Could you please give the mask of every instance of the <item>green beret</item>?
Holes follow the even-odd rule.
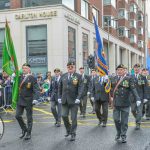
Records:
[[[142,71],[148,71],[148,69],[147,68],[143,68]]]
[[[82,69],[84,69],[84,67],[80,67],[79,70]]]
[[[134,65],[134,69],[136,66],[136,68],[140,68],[140,63],[139,65],[138,63]]]
[[[74,64],[76,63],[71,61],[67,63],[67,66],[74,65],[76,65]]]
[[[59,68],[55,68],[54,71],[55,72],[60,72],[60,69]]]
[[[91,73],[93,71],[95,71],[96,73],[97,69],[91,69]]]
[[[116,69],[117,70],[119,68],[127,69],[126,68],[123,64],[121,64],[117,66]]]
[[[25,63],[21,66],[26,66],[30,68],[31,67],[30,64],[26,63]]]

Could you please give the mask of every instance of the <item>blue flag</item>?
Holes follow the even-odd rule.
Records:
[[[103,76],[108,75],[108,68],[104,55],[103,46],[101,38],[98,27],[95,17],[93,16],[95,28],[96,35],[96,39],[98,46],[98,48],[96,54],[97,68],[100,76]],[[108,93],[110,91],[111,87],[111,83],[109,79],[108,80],[108,81],[105,87],[105,91]]]
[[[148,41],[149,42],[147,47],[146,58],[146,66],[149,71],[150,74],[150,42]]]

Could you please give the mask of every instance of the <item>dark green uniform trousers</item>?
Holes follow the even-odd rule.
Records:
[[[85,115],[86,114],[87,100],[87,96],[85,96],[81,98],[80,105],[80,110],[81,114]]]
[[[95,101],[95,110],[97,117],[101,123],[102,122],[107,123],[108,113],[108,101],[105,101],[103,102],[99,100]]]
[[[77,124],[77,120],[78,106],[77,104],[70,105],[66,104],[62,104],[62,116],[67,133],[68,132],[72,134],[76,134]],[[70,123],[69,118],[69,110],[71,113],[71,118],[72,124]]]
[[[17,105],[16,112],[16,118],[22,130],[27,130],[28,133],[31,133],[33,121],[32,114],[33,113],[32,106],[27,106]],[[27,128],[26,125],[22,117],[24,110],[25,109],[26,110],[27,122]]]
[[[140,124],[141,123],[142,115],[143,108],[143,104],[141,102],[141,105],[137,107],[137,106],[136,102],[132,102],[131,105],[131,110],[136,122],[136,124]]]
[[[59,104],[59,103],[55,101],[51,101],[51,110],[54,117],[56,121],[57,122],[61,123],[61,104]],[[57,110],[56,108],[57,106]]]
[[[128,120],[130,107],[115,107],[113,111],[113,116],[117,132],[117,136],[126,137],[126,133],[128,128]]]

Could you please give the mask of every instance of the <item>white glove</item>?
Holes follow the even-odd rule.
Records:
[[[108,75],[105,75],[104,77],[104,81],[105,83],[108,79]]]
[[[62,102],[62,100],[60,99],[58,99],[58,103],[61,104]]]
[[[13,78],[17,76],[16,75],[14,72],[12,75]]]
[[[146,103],[149,101],[146,99],[145,98],[143,102]]]
[[[139,107],[141,103],[141,101],[136,101],[137,108],[138,107]]]
[[[33,100],[32,104],[34,105],[38,104],[38,101],[37,100]]]
[[[91,97],[91,101],[94,102],[94,97]]]
[[[90,95],[90,92],[87,92],[87,95]]]
[[[75,101],[75,104],[79,104],[80,102],[79,98],[78,100],[77,98]]]

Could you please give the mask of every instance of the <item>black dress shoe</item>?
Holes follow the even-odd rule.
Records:
[[[24,139],[27,140],[31,139],[31,134],[29,133],[28,132]]]
[[[22,130],[22,134],[19,138],[21,139],[26,135],[27,131],[28,130]]]
[[[96,112],[94,111],[92,111],[92,114],[96,114]]]
[[[116,135],[115,140],[115,141],[119,141],[120,139],[120,135]]]
[[[84,113],[82,117],[85,118],[86,118],[86,115]]]
[[[70,142],[71,141],[75,141],[75,140],[76,135],[75,134],[71,134]]]
[[[58,121],[55,126],[58,127],[62,126],[61,125],[60,121],[59,123]]]
[[[102,122],[100,121],[99,120],[98,126],[100,126]]]
[[[136,124],[135,130],[140,130],[140,124]]]
[[[102,127],[106,127],[106,123],[103,122],[102,125]]]
[[[122,137],[122,143],[126,143],[127,141],[125,137]]]
[[[70,134],[70,132],[66,132],[65,137],[68,137]]]

